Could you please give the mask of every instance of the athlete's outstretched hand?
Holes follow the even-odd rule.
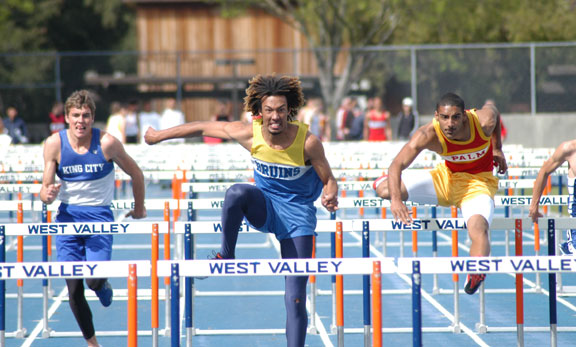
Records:
[[[143,208],[135,208],[127,213],[125,216],[126,217],[131,217],[134,219],[141,219],[146,217],[147,216],[147,212],[145,207],[141,207]]]
[[[158,140],[157,135],[158,131],[155,129],[151,127],[149,127],[146,132],[144,136],[144,139],[147,144],[151,145],[155,144],[159,142],[159,138]]]
[[[395,201],[391,200],[391,202],[390,209],[393,215],[395,220],[399,220],[405,224],[411,224],[412,222],[412,216],[406,205],[401,201]]]
[[[531,217],[533,222],[536,223],[537,223],[539,218],[542,217],[543,217],[543,215],[540,211],[538,202],[534,203],[536,202],[533,201],[530,206],[529,211],[529,217]]]
[[[493,160],[494,164],[498,169],[497,173],[502,174],[506,173],[506,172],[508,168],[507,163],[504,155],[502,151],[500,150],[494,150],[493,153]]]
[[[330,212],[335,212],[338,208],[338,199],[337,194],[331,193],[322,193],[321,200],[322,205]]]
[[[59,193],[61,187],[61,183],[57,183],[59,184],[50,184],[46,189],[46,204],[50,204],[55,200]]]

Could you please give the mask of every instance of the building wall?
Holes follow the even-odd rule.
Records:
[[[271,16],[260,10],[252,9],[239,16],[231,18],[222,18],[218,7],[200,2],[184,2],[182,3],[139,3],[137,9],[137,19],[139,51],[152,53],[140,57],[138,67],[140,76],[161,77],[172,77],[176,75],[177,63],[176,56],[171,52],[178,51],[185,52],[181,57],[180,65],[183,77],[211,79],[218,77],[231,78],[235,73],[239,82],[235,84],[227,83],[185,83],[185,90],[190,92],[197,90],[208,91],[217,88],[230,91],[230,97],[235,86],[239,91],[238,106],[241,110],[241,96],[250,76],[270,73],[308,75],[315,74],[315,64],[311,55],[299,55],[271,53],[269,49],[288,48],[301,48],[306,46],[304,37],[293,28],[275,17]],[[209,119],[214,111],[216,100],[211,98],[188,98],[183,101],[182,108],[188,121],[195,120]],[[176,84],[140,85],[141,91],[176,91]],[[245,59],[254,60],[253,64],[238,64],[236,72],[232,65],[218,65],[218,59]]]

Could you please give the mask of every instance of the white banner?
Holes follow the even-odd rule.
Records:
[[[99,262],[42,262],[2,263],[0,266],[0,279],[36,279],[59,278],[98,278],[121,277],[129,277],[129,264],[136,264],[137,268],[137,276],[150,276],[151,271],[151,266],[149,261],[103,261]]]
[[[413,261],[417,260],[420,261],[420,272],[424,274],[478,273],[519,273],[550,272],[572,272],[576,271],[576,258],[564,256],[520,256],[516,257],[469,257],[407,258],[398,258],[398,272],[403,273],[412,273],[413,269]]]
[[[50,235],[85,235],[100,234],[104,235],[109,234],[113,235],[126,234],[152,234],[153,224],[158,224],[159,233],[167,233],[169,229],[168,222],[124,222],[120,223],[112,222],[87,222],[85,223],[20,223],[0,224],[0,228],[4,228],[5,236],[24,236],[37,235],[41,236]]]
[[[374,261],[381,261],[381,273],[394,273],[396,269],[393,258],[361,258],[323,259],[256,259],[212,260],[158,261],[158,277],[170,276],[172,264],[176,262],[179,266],[179,275],[189,277],[224,276],[277,276],[330,275],[372,274]]]

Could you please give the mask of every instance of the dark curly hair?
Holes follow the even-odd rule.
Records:
[[[262,101],[264,97],[273,96],[285,96],[287,100],[287,104],[289,112],[287,120],[292,121],[296,119],[299,109],[304,105],[304,97],[300,81],[297,77],[287,76],[283,76],[279,77],[275,75],[257,75],[249,81],[249,86],[246,90],[246,96],[244,99],[244,110],[251,113],[255,116],[261,113],[262,107]]]

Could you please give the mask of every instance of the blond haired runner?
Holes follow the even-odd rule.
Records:
[[[134,209],[126,215],[135,218],[142,218],[146,216],[144,204],[145,186],[142,172],[136,163],[126,152],[121,142],[113,136],[93,127],[95,114],[95,104],[90,93],[84,89],[73,93],[65,102],[65,118],[68,128],[53,134],[46,139],[44,146],[44,170],[40,198],[45,204],[51,204],[59,196],[60,203],[55,221],[61,223],[84,222],[114,222],[114,216],[111,207],[115,184],[114,162],[131,177],[134,197]],[[57,235],[56,244],[58,261],[107,261],[111,259],[113,235],[93,234],[91,235]],[[98,347],[91,311],[84,294],[84,279],[66,279],[69,296],[69,304],[84,337],[89,347]],[[87,286],[96,293],[102,305],[106,307],[111,306],[113,299],[113,290],[106,278],[96,279],[86,279]],[[56,183],[55,178],[56,174],[60,179],[60,183]]]

